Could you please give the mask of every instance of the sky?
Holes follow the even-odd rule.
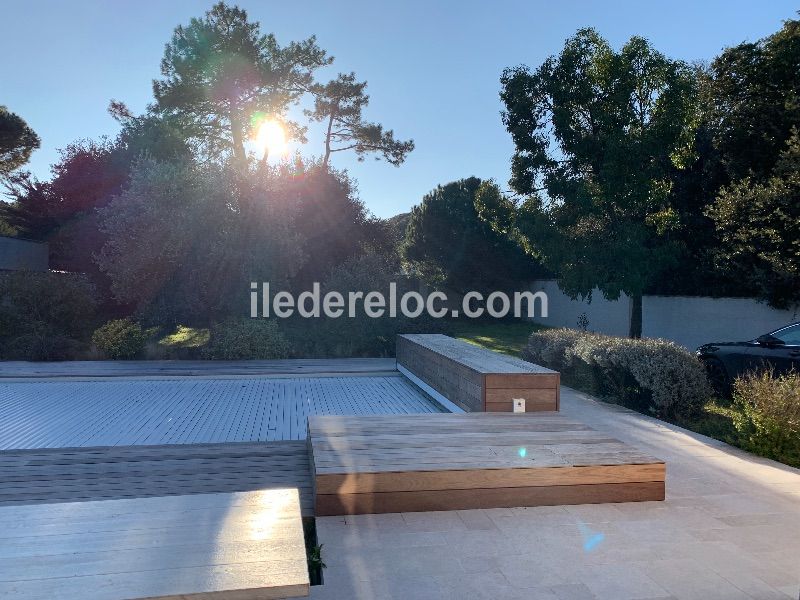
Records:
[[[534,67],[562,49],[564,41],[582,27],[593,26],[617,49],[634,34],[646,37],[667,56],[688,61],[709,61],[725,47],[759,39],[779,29],[783,20],[797,16],[796,2],[773,0],[768,2],[675,0],[666,2],[543,0],[474,2],[470,0],[338,1],[238,0],[237,4],[282,44],[316,35],[319,45],[335,57],[334,64],[318,74],[324,82],[342,72],[354,71],[360,80],[366,80],[371,101],[364,116],[394,130],[397,138],[414,140],[417,148],[399,168],[367,158],[362,164],[344,153],[334,154],[331,164],[347,171],[357,181],[361,199],[374,214],[385,218],[408,210],[437,185],[469,176],[494,179],[506,189],[513,146],[500,118],[499,79],[504,68],[524,64]],[[27,168],[41,179],[48,179],[59,150],[76,139],[116,135],[119,127],[106,111],[110,99],[120,100],[139,113],[152,101],[152,79],[157,78],[164,47],[175,27],[205,13],[213,0],[69,0],[0,0],[0,102],[25,119],[43,141]],[[312,129],[302,154],[318,156],[322,150],[321,130]],[[302,118],[299,107],[291,116]]]

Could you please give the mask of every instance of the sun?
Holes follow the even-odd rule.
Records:
[[[266,156],[281,156],[287,153],[288,147],[285,131],[282,125],[276,120],[268,119],[261,122],[257,130],[254,140],[259,152]]]

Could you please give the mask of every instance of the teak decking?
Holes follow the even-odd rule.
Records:
[[[663,500],[665,489],[665,463],[557,413],[519,414],[465,414],[405,415],[359,417],[309,416],[309,448],[315,488],[315,512],[317,516],[334,515],[594,503]]]
[[[557,411],[559,407],[559,390],[560,376],[558,372],[509,356],[489,351],[447,336],[438,334],[409,334],[397,336],[397,364],[407,369],[426,384],[467,412],[511,412],[514,399],[525,399],[525,412],[548,411]]]
[[[24,506],[0,507],[0,597],[21,600],[75,600],[184,599],[211,600],[288,598],[309,595],[309,580],[297,489],[280,489],[230,494],[212,494]]]
[[[265,443],[235,443],[219,444],[43,449],[0,452],[0,506],[42,503],[53,503],[250,491],[289,488],[299,489],[302,516],[313,516],[313,497],[307,447],[303,441],[280,441]]]

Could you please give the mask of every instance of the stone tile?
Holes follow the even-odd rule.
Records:
[[[683,559],[667,559],[648,563],[641,563],[639,566],[642,572],[672,595],[685,600],[754,600],[748,594],[712,571],[699,565],[694,561]]]
[[[493,520],[483,510],[462,510],[460,511],[456,511],[468,530],[496,530],[498,529]]]
[[[646,575],[643,571],[632,564],[623,565],[602,565],[585,568],[581,571],[581,577],[588,588],[597,598],[606,598],[618,600],[627,600],[662,597],[669,595],[668,591]]]
[[[558,574],[559,569],[552,563],[520,557],[509,557],[500,561],[499,570],[505,577],[511,587],[526,589],[547,587],[565,582],[564,578]]]
[[[594,600],[597,598],[591,590],[584,583],[579,583],[577,584],[565,584],[553,586],[550,589],[559,600]]]
[[[478,573],[495,573],[499,572],[499,560],[494,556],[471,556],[459,558],[459,562],[461,568],[464,572],[469,574]]]
[[[406,529],[407,525],[401,513],[388,513],[390,514],[348,515],[344,517],[344,522],[351,526],[355,525],[362,529],[373,529],[397,531]]]
[[[511,587],[503,574],[499,572],[481,573],[471,577],[460,576],[450,573],[441,573],[436,579],[447,597],[456,600],[523,600],[524,596],[520,595],[520,591]]]
[[[779,591],[786,595],[786,597],[792,600],[796,600],[796,599],[800,598],[800,585],[790,585],[788,586],[783,586],[779,588]]]
[[[425,531],[429,532],[436,531],[467,530],[463,520],[459,517],[457,512],[439,511],[437,512],[426,512],[402,513],[402,516],[409,530],[414,531]]]

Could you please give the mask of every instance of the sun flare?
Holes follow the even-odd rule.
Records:
[[[254,141],[260,153],[265,153],[269,156],[281,156],[287,153],[288,147],[285,131],[282,125],[278,122],[274,120],[269,119],[263,121],[258,127]]]

